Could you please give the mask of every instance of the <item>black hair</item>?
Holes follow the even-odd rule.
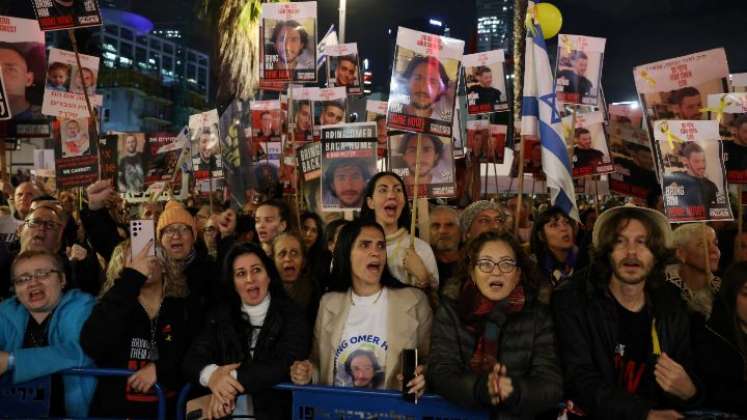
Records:
[[[32,71],[28,68],[30,67],[29,60],[26,55],[16,43],[13,43],[0,41],[0,49],[5,49],[10,50],[18,54],[24,61],[27,67],[27,72]]]
[[[379,172],[370,179],[367,185],[364,199],[361,207],[360,216],[361,219],[368,221],[376,222],[375,210],[368,207],[367,198],[372,198],[374,194],[376,185],[379,179],[385,176],[390,176],[396,179],[401,186],[404,197],[404,205],[400,216],[397,222],[397,226],[401,228],[409,228],[411,221],[411,215],[409,203],[407,197],[406,185],[401,177],[395,173],[390,171],[383,172]]]
[[[576,127],[574,133],[574,137],[577,138],[583,134],[590,134],[590,131],[587,129],[583,127]]]
[[[223,262],[223,273],[221,281],[221,292],[229,306],[231,315],[234,320],[241,320],[241,312],[242,302],[235,288],[234,282],[233,265],[236,260],[242,255],[253,254],[257,256],[263,264],[269,278],[268,292],[272,299],[287,299],[287,294],[283,286],[282,281],[273,261],[263,250],[260,245],[248,242],[234,245],[228,250]]]
[[[334,239],[339,229],[345,225],[350,221],[343,219],[335,219],[327,224],[324,231],[324,242],[327,247]]]
[[[409,80],[417,67],[422,64],[430,65],[437,64],[439,71],[439,75],[444,86],[448,86],[450,79],[447,73],[443,64],[436,58],[432,56],[425,56],[415,55],[408,64],[408,65],[402,75],[405,79]]]
[[[326,249],[325,246],[324,236],[325,228],[324,224],[320,216],[316,213],[308,211],[302,213],[300,220],[301,220],[301,227],[303,230],[303,225],[306,220],[311,219],[315,222],[317,229],[317,238],[315,242],[309,248],[308,257],[315,257],[319,255]]]
[[[353,166],[359,169],[364,180],[370,179],[371,175],[365,160],[356,158],[346,158],[344,159],[335,159],[326,167],[324,175],[324,188],[331,193],[334,197],[339,198],[334,188],[334,175],[336,170],[342,167]]]
[[[325,112],[324,111],[327,107],[332,106],[336,107],[340,109],[344,112],[345,108],[343,101],[337,100],[328,100],[330,101],[326,101],[322,102],[322,112]]]
[[[482,66],[477,66],[474,71],[474,75],[477,76],[479,76],[486,72],[491,72],[492,74],[492,70],[489,67],[480,65]]]
[[[283,201],[279,199],[271,199],[258,204],[257,209],[263,206],[270,206],[275,208],[278,210],[279,216],[281,221],[285,221],[288,225],[288,228],[290,228],[290,222],[291,224],[290,215],[290,210],[287,204]]]
[[[422,138],[426,138],[431,140],[436,151],[437,156],[436,161],[440,160],[443,154],[444,148],[443,143],[439,137],[433,135],[429,135],[421,134]],[[412,140],[417,140],[418,134],[412,133],[404,134],[400,142],[399,149],[400,154],[404,155],[407,149],[408,143]]]
[[[547,255],[553,255],[549,249],[546,238],[544,234],[544,226],[553,220],[560,217],[566,219],[571,227],[572,231],[572,237],[575,239],[576,224],[563,210],[554,206],[547,209],[538,215],[534,221],[532,228],[530,240],[530,252],[536,256],[539,262]]]
[[[688,142],[684,145],[683,145],[679,153],[683,158],[689,158],[692,153],[704,153],[704,149],[696,142]]]
[[[378,230],[385,237],[384,229],[377,222],[360,219],[350,222],[343,226],[339,234],[333,257],[333,262],[332,271],[330,275],[330,291],[345,292],[352,287],[352,268],[351,255],[354,244],[356,240],[364,228],[372,228]],[[392,276],[385,261],[385,267],[380,280],[381,287],[398,288],[408,287]]]
[[[283,28],[290,28],[298,31],[300,36],[302,45],[302,49],[306,49],[309,43],[309,36],[304,27],[298,22],[294,20],[289,20],[285,21],[279,21],[273,29],[271,37],[271,41],[273,45],[276,44],[278,38]]]
[[[687,86],[680,89],[672,91],[670,95],[670,103],[679,105],[685,97],[700,96],[700,92],[696,87]]]
[[[237,216],[236,225],[236,233],[238,235],[254,231],[255,227],[255,221],[253,217],[249,215],[242,214],[242,215]]]
[[[358,66],[357,57],[354,55],[345,55],[337,57],[337,60],[338,66],[340,61],[347,61],[351,63],[357,68]]]

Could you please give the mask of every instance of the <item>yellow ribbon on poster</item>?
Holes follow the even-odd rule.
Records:
[[[563,48],[565,48],[567,56],[568,55],[570,55],[574,49],[573,43],[572,42],[569,38],[569,37],[564,35],[559,38]]]
[[[656,320],[654,319],[652,323],[652,327],[651,331],[652,339],[653,354],[657,356],[661,355],[662,352],[659,338],[658,333],[656,330]]]
[[[640,77],[648,83],[651,87],[655,87],[656,85],[656,80],[652,78],[646,70],[641,70],[639,73]]]
[[[684,143],[684,140],[680,138],[671,132],[671,130],[666,122],[662,122],[659,128],[661,132],[665,134],[667,141],[671,150],[674,150],[674,142]]]
[[[534,3],[530,3],[527,8],[525,20],[525,27],[532,37],[536,36],[536,30],[534,20],[535,22],[536,14],[535,7]]]
[[[701,113],[706,112],[716,113],[716,121],[721,123],[725,110],[727,106],[732,105],[732,102],[726,100],[730,94],[723,94],[720,99],[718,107],[704,107],[699,110]]]

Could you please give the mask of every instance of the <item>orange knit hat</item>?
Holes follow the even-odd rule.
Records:
[[[161,232],[168,226],[174,224],[182,224],[191,227],[194,239],[197,239],[197,230],[194,218],[184,207],[180,202],[172,200],[166,204],[164,211],[158,220],[157,229],[157,234],[159,241],[161,238]]]

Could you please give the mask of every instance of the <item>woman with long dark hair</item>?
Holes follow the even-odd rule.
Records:
[[[233,246],[226,256],[222,281],[225,294],[224,304],[218,307],[209,315],[207,323],[201,334],[195,339],[186,356],[183,365],[186,378],[210,389],[211,394],[208,417],[219,418],[232,414],[235,408],[240,407],[244,415],[250,415],[260,419],[274,419],[286,417],[289,413],[283,412],[288,402],[283,395],[272,389],[274,385],[288,380],[288,370],[292,362],[307,358],[310,332],[305,318],[300,308],[288,298],[273,262],[258,245],[250,243]]]
[[[394,277],[403,283],[415,286],[422,289],[429,289],[438,290],[439,279],[437,263],[430,245],[416,237],[411,248],[411,237],[409,233],[411,217],[410,209],[406,195],[405,185],[401,177],[392,172],[380,172],[371,178],[365,192],[366,199],[361,208],[360,219],[375,222],[382,226],[386,236],[386,253],[388,267]]]
[[[306,257],[310,272],[315,281],[319,283],[325,281],[330,272],[330,263],[333,256],[326,246],[324,236],[325,226],[321,218],[318,214],[306,211],[301,215],[301,231],[306,250]]]
[[[312,382],[328,385],[370,388],[400,389],[402,349],[418,349],[421,361],[427,358],[432,317],[427,297],[418,289],[404,286],[388,273],[384,231],[377,222],[357,220],[346,225],[340,232],[334,258],[331,291],[322,297],[316,322],[314,340],[310,360],[294,363],[291,369],[291,380],[300,385]],[[405,385],[411,393],[420,394],[426,389],[422,365],[417,367],[415,379]]]
[[[531,418],[556,406],[562,395],[562,375],[556,352],[552,317],[548,308],[537,300],[537,281],[533,264],[512,235],[490,231],[481,234],[466,245],[461,272],[463,288],[458,300],[445,300],[436,312],[431,341],[432,347],[429,361],[428,380],[433,390],[460,405],[472,408],[490,408],[494,418]]]
[[[696,359],[700,374],[706,385],[707,407],[717,410],[747,416],[747,262],[739,262],[730,267],[725,273],[719,294],[714,301],[710,318],[704,324],[702,316],[693,315],[693,337]]]

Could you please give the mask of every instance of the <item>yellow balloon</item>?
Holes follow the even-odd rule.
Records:
[[[544,39],[549,39],[557,35],[561,28],[563,19],[560,10],[553,4],[543,2],[535,5],[535,18],[542,30]]]

